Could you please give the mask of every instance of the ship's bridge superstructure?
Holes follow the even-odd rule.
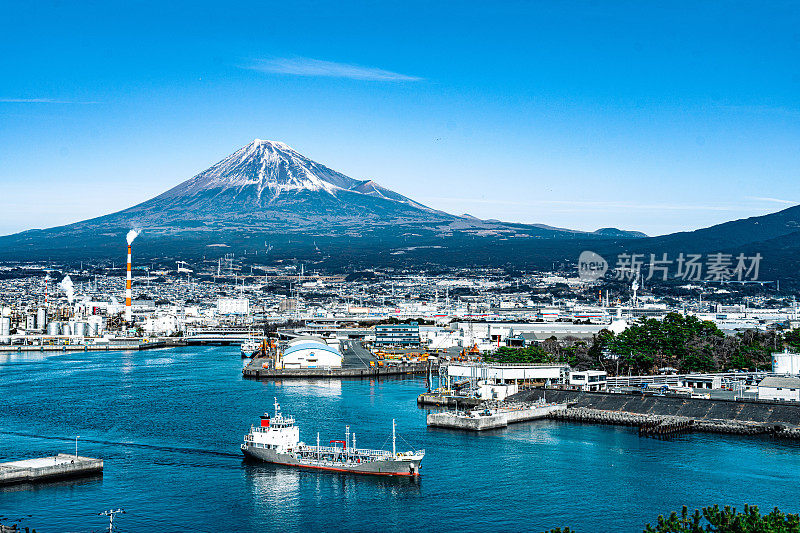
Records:
[[[299,443],[299,427],[295,426],[295,419],[291,416],[283,416],[276,398],[274,405],[275,411],[275,417],[271,419],[268,413],[261,416],[261,422],[259,427],[251,426],[251,431],[245,438],[246,443],[248,441],[252,443],[256,446],[268,449],[274,449],[280,452],[289,451],[298,447]]]

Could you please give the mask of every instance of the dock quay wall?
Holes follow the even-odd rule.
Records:
[[[0,344],[0,352],[70,352],[119,351],[142,350],[173,347],[186,346],[186,343],[180,340],[166,339],[161,340],[152,340],[148,342],[134,342],[83,344],[34,344],[22,345],[18,344],[6,345]]]
[[[255,360],[242,370],[244,378],[269,380],[299,378],[303,379],[314,378],[381,378],[379,377],[425,374],[427,370],[427,364],[409,364],[386,367],[354,368],[319,368],[297,369],[266,369],[261,367],[261,360]]]
[[[542,397],[548,402],[562,402],[570,405],[566,411],[554,414],[549,418],[582,422],[635,426],[640,428],[655,427],[653,434],[689,431],[751,435],[766,434],[795,439],[800,437],[800,405],[744,400],[716,400],[628,394],[620,394],[544,389],[520,392],[511,399],[518,401],[535,401]],[[639,433],[647,434],[647,430]]]

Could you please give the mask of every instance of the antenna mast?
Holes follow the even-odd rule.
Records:
[[[392,455],[396,457],[396,428],[395,419],[393,419],[392,422]]]

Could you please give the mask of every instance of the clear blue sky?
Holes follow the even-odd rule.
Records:
[[[213,2],[0,2],[0,234],[72,222],[118,210],[149,198],[196,174],[255,138],[282,140],[307,156],[355,178],[369,178],[431,206],[456,213],[590,230],[609,225],[661,234],[774,211],[800,203],[800,5],[796,2],[356,2]]]

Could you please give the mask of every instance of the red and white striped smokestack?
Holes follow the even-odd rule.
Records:
[[[138,232],[134,230],[130,230],[126,236],[127,244],[127,260],[126,279],[125,302],[125,319],[128,323],[132,322],[132,274],[131,270],[132,266],[132,262],[131,245],[134,239],[138,236]]]
[[[127,267],[126,278],[125,301],[125,318],[126,322],[132,322],[132,293],[131,256],[131,245],[128,245],[127,250]]]

